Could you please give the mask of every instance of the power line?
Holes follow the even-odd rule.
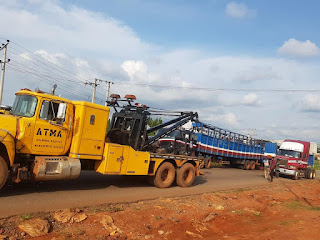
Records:
[[[31,77],[37,79],[37,80],[41,79],[41,83],[42,82],[48,85],[52,86],[52,81],[46,79],[42,77],[40,77],[36,75],[32,75]],[[26,74],[27,73],[29,73],[26,70],[17,68],[11,65],[10,64],[9,69],[12,69],[10,70],[14,71]],[[89,98],[90,97],[86,98],[80,95],[78,95],[65,89],[61,89],[62,91],[72,95],[78,98],[80,97],[80,98],[88,100]]]
[[[31,77],[35,78],[42,81],[45,81],[46,83],[50,82],[52,87],[53,82],[54,84],[55,82],[51,80],[52,79],[47,77],[36,73],[28,71],[28,70],[17,67],[11,64],[9,65],[8,65],[11,70],[22,73],[31,75]],[[76,97],[80,97],[79,96],[84,99],[88,100],[90,99],[90,95],[89,94],[85,94],[78,89],[75,88],[71,90],[75,92],[73,92],[66,90],[71,88],[71,87],[60,82],[59,83],[65,88],[61,88],[61,91],[65,92],[72,95]],[[104,101],[103,99],[99,98],[97,98],[102,104]],[[76,93],[80,94],[78,95],[74,94]],[[82,96],[84,95],[85,97]]]
[[[38,64],[30,60],[30,59],[35,60],[32,58],[29,59],[25,57],[13,52],[9,52],[19,57],[28,62],[29,62],[34,65],[41,68],[41,69],[45,69],[44,70],[54,74],[60,77],[63,77],[50,69],[48,69],[48,68]],[[78,84],[80,84],[78,79],[78,81],[76,81],[72,80],[74,79],[65,79],[68,81]],[[13,49],[15,50],[14,47]]]
[[[56,64],[49,61],[41,56],[37,55],[33,52],[24,47],[13,41],[11,41],[13,44],[17,46],[30,53],[34,56],[42,60],[34,59],[35,60],[45,65],[49,66],[50,65],[54,65],[49,67],[53,67],[51,68],[55,69],[60,72],[61,72],[61,70],[65,71],[63,73],[67,74],[76,78],[77,79],[82,79],[82,81],[87,81],[87,79],[81,78],[82,77],[75,75],[77,74],[72,73],[68,70]],[[17,51],[19,51],[20,50],[14,49]],[[19,52],[23,53],[22,51]],[[54,67],[52,66],[56,66]]]
[[[45,78],[48,79],[52,79],[52,81],[53,82],[54,82],[53,80],[57,80],[55,82],[58,82],[60,86],[61,85],[66,88],[70,88],[72,86],[65,84],[67,83],[60,82],[62,81],[57,78],[53,77],[37,71],[35,69],[24,67],[26,65],[21,64],[17,64],[22,66],[25,68],[21,68],[17,66],[16,67],[17,62],[14,63],[10,64],[10,66],[21,71],[22,70],[26,73],[30,75],[35,75],[39,77]],[[79,90],[75,90],[82,94],[86,95],[86,96],[90,97],[91,96],[87,93],[83,92]],[[41,78],[39,79],[42,80]]]
[[[51,87],[54,82],[50,79],[47,79],[46,77],[33,73],[31,73],[27,70],[19,68],[16,67],[12,65],[8,65],[8,66],[10,70],[26,74],[30,74],[32,78],[34,78],[38,80],[42,80],[39,82],[43,82],[50,85]],[[80,90],[76,89],[73,89],[73,92],[72,92],[66,89],[69,89],[69,85],[68,87],[63,86],[65,87],[60,89],[62,90],[61,91],[65,92],[74,96],[78,98],[79,97],[83,99],[89,100],[90,96],[90,95],[83,96],[86,94],[83,94]],[[76,94],[77,92],[78,94],[78,95]]]
[[[26,73],[37,75],[41,74],[42,76],[43,77],[44,77],[57,80],[58,79],[65,80],[69,82],[75,83],[81,86],[81,85],[78,79],[74,78],[78,81],[74,81],[73,79],[67,78],[59,74],[58,74],[51,69],[47,68],[52,66],[49,65],[47,64],[44,65],[46,66],[40,65],[36,62],[32,62],[35,60],[38,60],[28,56],[28,58],[25,57],[18,54],[19,52],[20,51],[14,48],[13,48],[17,53],[13,52],[10,52],[13,54],[21,58],[25,61],[29,62],[35,66],[39,67],[43,70],[40,71],[36,70],[35,69],[18,62],[18,61],[14,63],[21,65],[26,68],[31,70],[31,72],[29,72],[27,71]],[[59,84],[70,88],[70,86],[63,84],[60,80]],[[102,103],[105,102],[99,97],[100,98],[96,98]],[[83,93],[82,91],[82,94],[84,94],[88,96],[88,93]],[[49,73],[52,75],[47,75],[47,73]],[[43,63],[42,61],[38,61],[38,62]],[[66,74],[60,71],[58,71],[64,74]],[[102,96],[100,95],[103,95],[99,93],[98,95]],[[45,72],[41,71],[44,70]],[[55,69],[57,68],[52,68]]]
[[[155,87],[157,88],[178,89],[182,89],[198,91],[224,91],[245,92],[320,92],[320,89],[251,89],[231,88],[211,88],[199,87],[195,87],[189,86],[191,87],[184,86],[164,85],[159,85],[140,83],[133,83],[125,82],[113,81],[113,83],[131,86]],[[100,80],[103,81],[107,81],[105,80]]]

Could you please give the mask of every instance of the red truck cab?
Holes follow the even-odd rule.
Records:
[[[310,155],[310,142],[303,141],[297,140],[285,140],[281,145],[277,153],[276,157],[278,162],[279,162],[279,166],[280,174],[292,176],[296,180],[302,177],[306,178],[311,179],[315,178],[315,171],[311,169],[308,163],[310,157],[314,157]]]

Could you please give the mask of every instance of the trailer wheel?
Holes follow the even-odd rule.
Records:
[[[294,177],[293,175],[293,180],[298,180],[300,177],[300,172],[298,171],[296,171]]]
[[[250,161],[249,160],[245,160],[243,167],[244,170],[249,170],[250,168]]]
[[[255,170],[256,165],[255,161],[250,161],[250,170]]]
[[[204,167],[208,169],[211,168],[211,163],[212,161],[210,157],[206,157],[204,160]]]
[[[305,178],[308,179],[312,179],[312,169],[308,168],[305,170]]]
[[[5,161],[1,155],[0,157],[0,190],[3,187],[7,180],[8,176],[8,167]]]
[[[199,158],[201,161],[200,167],[201,169],[205,167],[205,158],[202,156],[199,157]]]
[[[313,168],[312,170],[312,179],[315,179],[316,177],[316,172]]]
[[[175,178],[175,167],[170,162],[166,162],[161,165],[160,166],[157,171],[154,180],[154,185],[158,187],[159,188],[167,188],[171,186]]]
[[[177,170],[177,176],[176,180],[177,184],[178,185],[182,187],[189,187],[193,184],[195,177],[195,171],[194,166],[190,163],[185,163],[182,167]]]

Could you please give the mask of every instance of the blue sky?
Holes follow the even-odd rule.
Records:
[[[288,39],[293,36],[299,40],[309,39],[314,41],[320,38],[318,28],[320,3],[317,1],[310,1],[288,0],[278,1],[274,0],[268,1],[241,1],[237,3],[244,4],[250,9],[256,12],[256,16],[245,18],[246,19],[231,18],[225,14],[226,5],[231,1],[220,0],[184,1],[169,0],[165,1],[153,0],[115,0],[103,1],[94,1],[74,0],[72,1],[67,1],[65,5],[69,6],[73,4],[95,11],[104,13],[108,16],[118,19],[135,30],[139,36],[146,40],[165,47],[174,48],[189,46],[194,46],[209,50],[213,52],[217,51],[221,54],[221,47],[224,52],[235,52],[241,54],[264,54],[274,55],[278,46]]]
[[[250,133],[249,129],[255,129],[256,137],[268,139],[281,139],[290,138],[320,142],[320,124],[317,120],[320,116],[320,91],[286,92],[264,92],[258,90],[273,89],[320,90],[320,60],[319,5],[318,1],[251,1],[203,0],[199,1],[119,0],[98,1],[72,0],[67,1],[53,0],[20,0],[10,1],[0,0],[0,20],[4,23],[0,31],[0,40],[10,39],[7,56],[13,60],[7,65],[4,100],[4,104],[12,104],[15,92],[23,87],[38,88],[49,91],[54,83],[58,84],[57,93],[71,99],[90,100],[92,92],[91,87],[83,83],[87,81],[92,82],[94,78],[114,81],[110,92],[124,95],[128,93],[135,94],[140,101],[150,106],[179,110],[198,111],[201,120],[214,125],[245,134]],[[106,92],[106,84],[101,83],[97,89],[98,103],[103,104]],[[246,91],[212,91],[217,88],[241,89]],[[160,88],[149,85],[175,86],[175,88]]]

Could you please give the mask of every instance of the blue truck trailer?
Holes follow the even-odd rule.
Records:
[[[262,164],[265,154],[275,156],[278,144],[252,138],[244,135],[233,132],[214,126],[200,122],[193,123],[193,128],[192,132],[196,135],[196,143],[192,150],[198,155],[204,156],[204,165],[207,169],[211,166],[211,162],[220,162],[224,164],[228,164],[231,166],[242,166],[243,169],[248,170],[253,170],[258,166],[263,166]]]

